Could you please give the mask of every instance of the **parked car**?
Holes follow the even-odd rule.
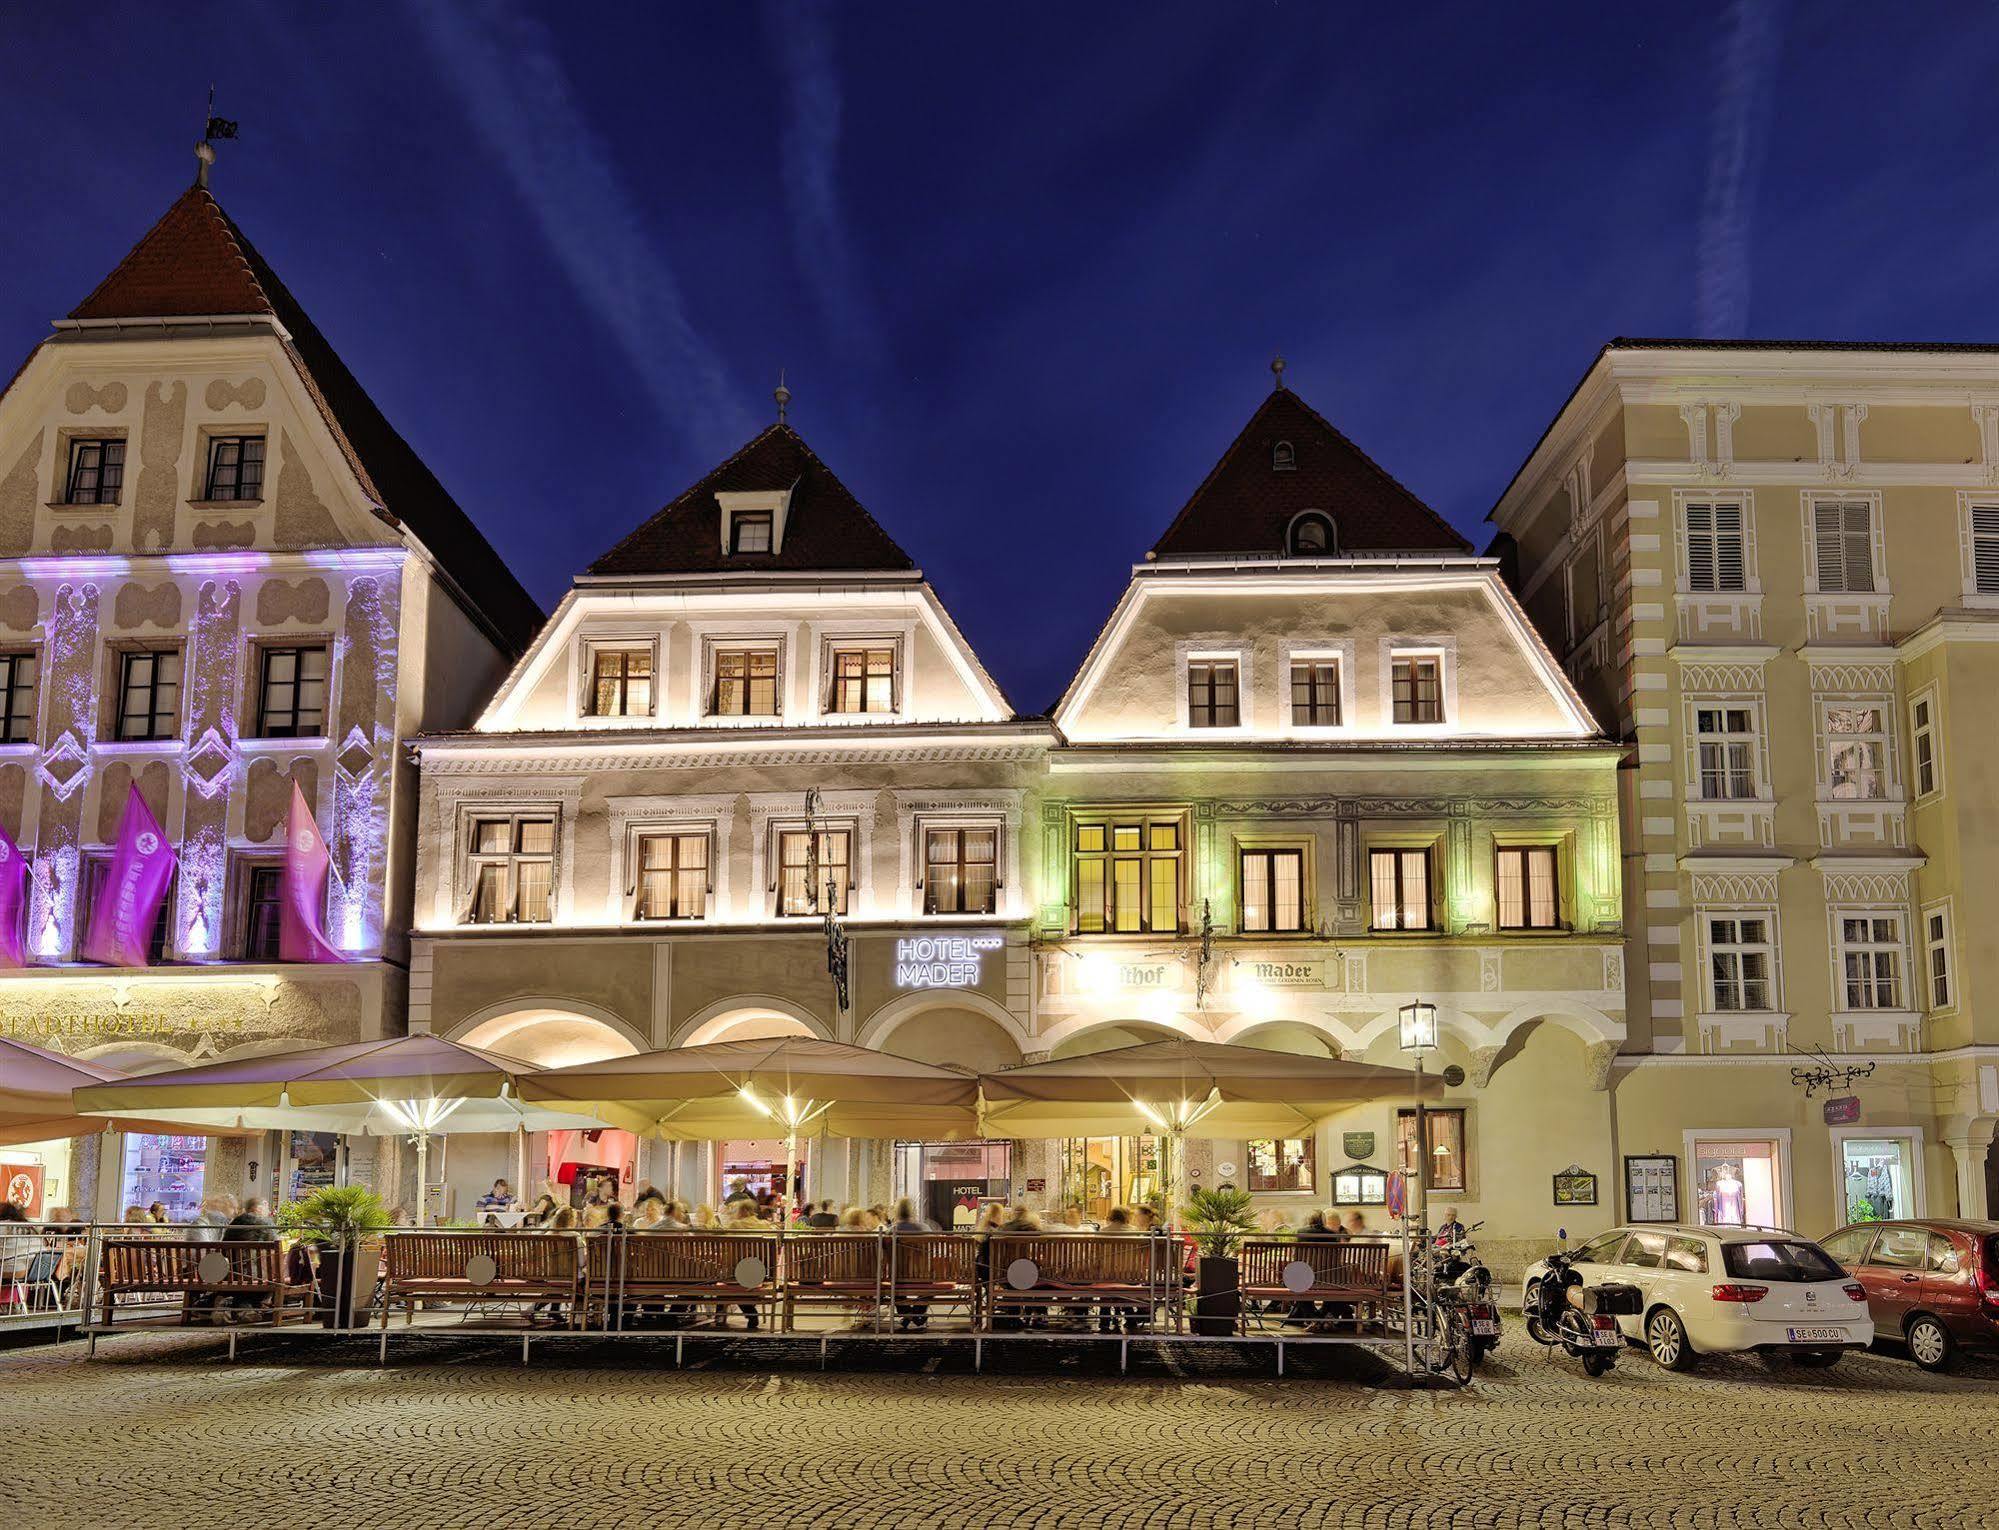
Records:
[[[1604,1283],[1635,1284],[1643,1295],[1640,1313],[1617,1320],[1626,1339],[1643,1343],[1662,1367],[1684,1371],[1704,1354],[1751,1351],[1786,1354],[1807,1365],[1832,1366],[1846,1351],[1865,1349],[1875,1336],[1864,1287],[1814,1242],[1786,1230],[1758,1227],[1626,1226],[1593,1238],[1573,1255],[1586,1289]],[[1546,1269],[1538,1262],[1526,1270],[1522,1286],[1529,1296]]]
[[[1949,1368],[1958,1350],[1999,1350],[1999,1222],[1963,1220],[1896,1220],[1846,1225],[1822,1241],[1823,1249],[1856,1277],[1866,1291],[1871,1315],[1880,1336],[1900,1341],[1916,1364],[1933,1371]]]

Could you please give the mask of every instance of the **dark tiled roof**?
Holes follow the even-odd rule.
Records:
[[[289,331],[291,358],[364,489],[389,520],[407,525],[514,652],[522,650],[543,621],[541,611],[476,526],[382,413],[288,290],[205,187],[190,187],[101,284],[70,314],[76,320],[180,318],[201,315],[269,315]]]
[[[1267,397],[1151,551],[1159,558],[1232,554],[1283,556],[1289,524],[1300,510],[1326,511],[1336,526],[1339,552],[1470,552],[1470,545],[1453,528],[1289,389],[1277,389]],[[1287,441],[1295,454],[1295,470],[1274,470],[1273,449]]]
[[[788,424],[773,424],[593,562],[586,572],[594,577],[707,572],[813,571],[914,571],[915,564]],[[786,489],[794,486],[779,552],[763,555],[723,554],[718,493]]]

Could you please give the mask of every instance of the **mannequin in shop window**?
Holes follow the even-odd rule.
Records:
[[[1713,1213],[1716,1224],[1739,1226],[1745,1224],[1744,1187],[1734,1164],[1724,1164],[1718,1169],[1713,1183],[1712,1196]]]

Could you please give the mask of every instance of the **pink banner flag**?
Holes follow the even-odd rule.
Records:
[[[28,865],[15,840],[0,828],[0,968],[20,968],[29,965],[25,942],[25,908]]]
[[[290,801],[280,914],[279,958],[287,962],[342,962],[349,958],[329,942],[324,932],[323,919],[331,861],[329,849],[296,781]]]
[[[93,907],[82,952],[83,959],[108,965],[137,967],[149,965],[150,936],[176,864],[176,856],[136,785],[130,788],[111,862]]]

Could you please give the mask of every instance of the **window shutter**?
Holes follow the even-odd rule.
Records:
[[[1872,507],[1867,501],[1851,502],[1845,506],[1845,557],[1846,589],[1856,592],[1872,592],[1875,586],[1872,558],[1871,517]]]
[[[1742,508],[1734,505],[1717,505],[1712,508],[1714,531],[1715,589],[1737,591],[1745,589],[1745,565]]]
[[[1976,592],[1984,594],[1999,594],[1999,505],[1972,506],[1973,572]]]
[[[1846,589],[1844,562],[1843,516],[1844,506],[1837,503],[1820,502],[1814,505],[1814,539],[1817,564],[1817,586],[1820,591],[1837,591]]]
[[[1713,523],[1711,506],[1690,504],[1685,509],[1689,588],[1695,590],[1712,590],[1716,588],[1715,575]]]
[[[1850,502],[1822,502],[1814,505],[1814,537],[1819,591],[1872,592],[1875,586],[1872,556],[1871,505],[1864,501]]]

